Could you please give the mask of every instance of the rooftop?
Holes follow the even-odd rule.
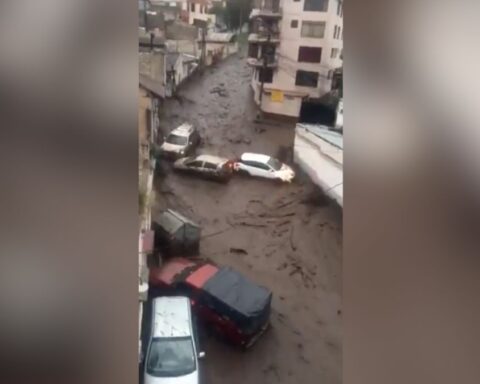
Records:
[[[307,131],[324,140],[338,148],[343,150],[343,136],[341,133],[337,132],[326,126],[322,125],[311,124],[301,123],[297,123],[297,127],[303,128]]]

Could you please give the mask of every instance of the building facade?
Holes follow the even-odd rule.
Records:
[[[247,62],[253,69],[251,84],[253,89],[256,103],[261,105],[261,111],[298,118],[303,100],[319,98],[330,91],[334,70],[342,66],[343,58],[343,0],[255,0],[255,4],[250,16],[249,52]]]

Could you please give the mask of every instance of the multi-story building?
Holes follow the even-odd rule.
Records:
[[[251,82],[256,103],[261,105],[261,110],[268,113],[298,117],[302,103],[310,98],[316,99],[330,91],[333,71],[342,66],[343,54],[343,0],[255,0],[254,8],[250,14],[251,30],[248,41],[249,45],[248,64],[254,68]]]
[[[188,8],[188,20],[189,24],[195,24],[195,20],[199,20],[205,22],[209,25],[213,26],[216,22],[216,15],[209,12],[213,6],[214,2],[210,0],[187,0]]]

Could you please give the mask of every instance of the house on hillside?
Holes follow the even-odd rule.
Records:
[[[238,52],[238,47],[237,36],[235,33],[231,32],[222,33],[218,32],[209,32],[205,38],[206,65],[211,65],[222,60],[235,53]],[[201,43],[199,40],[199,47]]]

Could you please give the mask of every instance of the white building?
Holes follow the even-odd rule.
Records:
[[[205,21],[207,25],[211,26],[215,25],[216,21],[216,15],[209,13],[214,4],[215,3],[209,0],[187,0],[188,12],[188,20],[189,24],[195,24],[195,20]]]
[[[251,32],[249,36],[249,54],[248,63],[253,67],[252,86],[257,104],[260,102],[261,79],[265,82],[261,100],[261,108],[264,112],[295,117],[299,116],[302,101],[311,98],[318,98],[330,91],[333,70],[342,66],[343,48],[343,13],[342,0],[255,0],[255,7],[250,14]],[[262,68],[266,63],[266,69]]]

